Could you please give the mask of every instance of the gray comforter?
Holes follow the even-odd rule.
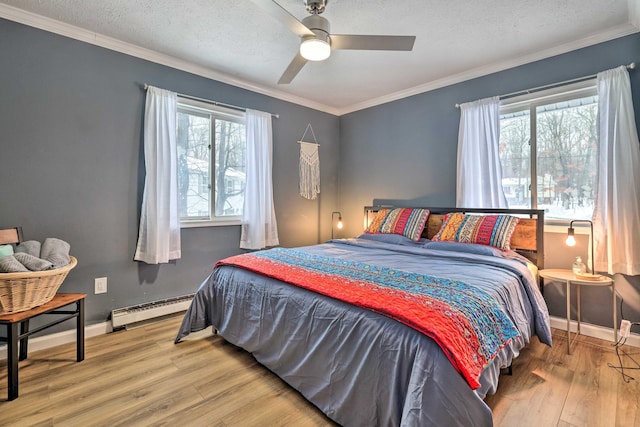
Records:
[[[543,343],[551,344],[548,312],[530,269],[520,258],[490,248],[456,244],[414,243],[390,244],[383,236],[339,240],[299,249],[311,252],[463,281],[493,294],[521,333],[501,350],[494,360],[482,373],[480,389],[472,390],[432,339],[392,319],[252,272],[228,266],[220,266],[201,284],[183,321],[176,342],[192,332],[214,325],[226,340],[252,353],[257,360],[299,391],[333,420],[345,426],[492,426],[492,413],[483,400],[485,394],[495,392],[501,367],[507,367],[535,333]]]

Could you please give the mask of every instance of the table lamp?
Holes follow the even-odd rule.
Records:
[[[591,254],[591,273],[576,274],[576,277],[587,280],[598,280],[601,276],[595,273],[594,241],[593,225],[592,221],[588,220],[571,220],[568,230],[568,235],[566,241],[567,246],[575,246],[576,242],[574,235],[575,233],[573,226],[574,222],[579,222],[588,223],[590,226],[590,232]]]
[[[334,218],[337,213],[338,217],[338,221],[336,225],[338,229],[342,229],[343,228],[343,224],[342,219],[341,212],[337,211],[332,212],[331,238],[332,240],[334,237]]]

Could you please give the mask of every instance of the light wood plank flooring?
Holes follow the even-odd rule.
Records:
[[[334,424],[290,387],[257,363],[249,354],[227,343],[220,337],[202,333],[178,345],[172,344],[181,319],[176,317],[135,329],[92,338],[86,340],[86,361],[75,363],[75,343],[35,352],[20,364],[20,397],[11,403],[6,401],[6,361],[0,361],[0,426],[86,426],[93,425],[116,426],[330,426]],[[493,411],[496,426],[597,426],[640,426],[640,371],[630,371],[638,380],[627,383],[607,363],[618,365],[618,359],[609,343],[586,337],[579,338],[572,356],[566,354],[566,334],[554,329],[554,348],[549,348],[534,340],[514,363],[514,376],[502,376],[498,393],[486,399]],[[640,349],[626,347],[627,351],[640,361]]]

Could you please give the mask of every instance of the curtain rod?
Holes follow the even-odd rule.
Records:
[[[178,96],[184,98],[188,99],[202,102],[214,105],[228,108],[240,111],[246,112],[246,108],[233,105],[211,100],[206,99],[184,94],[177,93]],[[279,114],[269,113],[273,118],[279,118]],[[147,90],[149,86],[146,82],[143,86],[143,90]]]
[[[536,87],[518,91],[498,96],[500,100],[509,98],[530,93],[534,93],[542,90],[555,87],[559,87],[573,83],[589,80],[597,77],[597,74],[590,75],[563,81]],[[635,69],[637,63],[633,62],[625,66],[628,69]],[[460,104],[455,104],[455,108],[460,108]]]

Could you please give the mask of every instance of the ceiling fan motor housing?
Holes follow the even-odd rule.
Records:
[[[310,15],[302,20],[302,23],[317,36],[316,38],[323,40],[329,44],[330,25],[328,20],[321,16],[317,15]]]

